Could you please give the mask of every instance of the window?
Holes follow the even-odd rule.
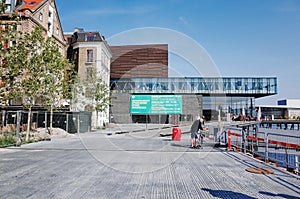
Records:
[[[43,13],[40,13],[39,16],[39,20],[42,21],[43,21]]]
[[[93,74],[93,68],[92,67],[88,67],[87,69],[86,67],[86,79],[88,79],[92,78]]]
[[[51,23],[49,21],[48,26],[48,31],[51,32]]]
[[[7,49],[8,47],[8,42],[4,42],[4,49]]]
[[[87,58],[86,62],[90,63],[93,62],[93,50],[87,50]]]
[[[94,41],[94,37],[95,37],[93,33],[91,32],[89,32],[86,36],[85,41]]]
[[[56,31],[56,35],[59,35],[59,28],[57,26]]]

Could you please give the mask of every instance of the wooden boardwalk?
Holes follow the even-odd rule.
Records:
[[[173,141],[168,137],[159,137],[160,130],[108,135],[106,131],[80,134],[75,137],[58,139],[25,145],[19,148],[0,149],[0,198],[131,198],[239,198],[244,198],[248,199],[257,198],[300,198],[300,179],[296,176],[280,169],[264,163],[238,152],[228,152],[214,147],[214,144],[206,139],[202,149],[189,149],[189,134],[183,134],[181,141]],[[262,168],[274,171],[274,174],[264,175],[247,172],[246,168]]]

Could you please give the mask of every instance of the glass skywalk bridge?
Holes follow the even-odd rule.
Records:
[[[111,91],[118,93],[163,93],[186,94],[199,94],[204,96],[215,95],[238,96],[250,96],[255,98],[260,97],[277,94],[277,77],[225,77],[221,78],[215,77],[207,77],[203,78],[193,77],[172,77],[170,78],[133,78],[111,79],[110,83]]]

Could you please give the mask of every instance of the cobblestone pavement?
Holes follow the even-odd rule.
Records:
[[[131,133],[109,135],[104,131],[93,132],[80,134],[74,137],[55,139],[48,141],[23,145],[19,148],[12,147],[0,150],[0,198],[119,198],[244,198],[248,199],[255,198],[300,198],[300,179],[294,175],[237,152],[229,152],[215,148],[209,139],[204,140],[203,149],[189,149],[189,134],[183,134],[181,141],[172,141],[170,137],[160,137],[161,130],[143,131]],[[265,175],[250,173],[244,170],[248,168],[261,168],[274,170],[274,174]]]

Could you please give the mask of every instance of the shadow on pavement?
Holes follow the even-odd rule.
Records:
[[[221,190],[214,190],[206,188],[202,188],[202,190],[209,192],[212,196],[219,198],[225,199],[230,198],[235,198],[252,199],[256,199],[256,198],[249,196],[245,194],[231,191]]]
[[[275,197],[280,197],[288,199],[299,199],[299,197],[289,195],[285,194],[276,194],[268,192],[261,191],[258,193],[265,195]]]

